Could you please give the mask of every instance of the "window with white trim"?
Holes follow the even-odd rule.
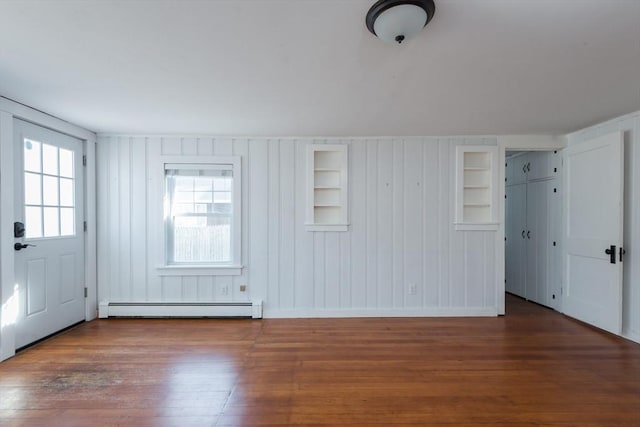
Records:
[[[231,161],[216,163],[164,163],[164,171],[165,207],[164,205],[166,265],[178,267],[236,267],[240,265],[240,158],[232,158]]]

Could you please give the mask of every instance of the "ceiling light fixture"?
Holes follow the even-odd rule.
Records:
[[[435,11],[435,5],[433,0],[379,0],[369,10],[366,17],[366,25],[370,32],[386,42],[394,42],[401,43],[416,35],[422,28],[426,26],[433,16]]]

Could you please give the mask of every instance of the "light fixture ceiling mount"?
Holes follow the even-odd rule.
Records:
[[[379,0],[369,10],[366,17],[366,25],[369,31],[384,41],[400,43],[414,36],[425,26],[429,23],[435,12],[435,5],[433,0]]]

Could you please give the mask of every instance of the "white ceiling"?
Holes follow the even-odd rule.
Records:
[[[285,136],[342,135],[346,136],[563,133],[640,109],[640,0],[436,0],[436,16],[418,37],[400,46],[383,44],[366,30],[364,18],[374,0],[68,1],[4,1],[0,1],[0,94],[98,132]]]

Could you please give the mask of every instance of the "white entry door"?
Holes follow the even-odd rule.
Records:
[[[24,237],[15,237],[15,271],[19,302],[19,311],[16,326],[16,348],[22,347],[85,319],[84,276],[83,188],[82,141],[20,120],[15,120],[15,222],[24,224]],[[14,235],[20,236],[20,224],[14,224]]]
[[[616,334],[620,334],[622,325],[622,286],[623,204],[623,136],[621,131],[568,147],[564,153],[564,164],[566,192],[564,209],[565,251],[565,277],[562,309],[565,314]]]

